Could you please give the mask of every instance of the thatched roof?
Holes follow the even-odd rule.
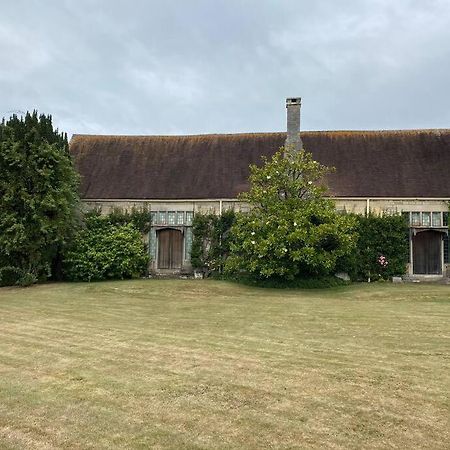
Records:
[[[70,149],[82,178],[81,195],[83,199],[178,199],[235,198],[238,193],[248,189],[249,164],[260,164],[262,155],[270,156],[284,144],[286,133],[257,133],[251,134],[180,136],[112,136],[74,135],[70,143]],[[411,131],[342,131],[302,132],[302,139],[306,150],[312,153],[315,159],[326,165],[336,167],[336,172],[328,176],[328,183],[332,194],[338,197],[415,197],[450,198],[450,130],[415,130]]]

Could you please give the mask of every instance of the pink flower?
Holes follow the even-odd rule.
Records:
[[[380,265],[381,266],[385,268],[388,264],[387,258],[383,255],[380,255],[377,260]]]

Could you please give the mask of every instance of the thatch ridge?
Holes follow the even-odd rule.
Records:
[[[144,139],[167,138],[178,138],[225,137],[233,137],[237,138],[242,137],[263,136],[286,135],[286,132],[280,131],[275,131],[271,132],[250,132],[228,133],[206,133],[175,135],[170,134],[154,135],[150,135],[116,134],[112,135],[106,134],[91,134],[77,133],[72,135],[72,139],[84,138],[101,139],[103,138],[108,139],[114,138],[121,139]],[[390,134],[404,134],[402,135],[430,133],[434,134],[445,133],[450,132],[450,128],[432,128],[428,129],[394,129],[372,130],[365,129],[361,130],[348,130],[344,129],[336,130],[306,130],[301,132],[302,135],[330,134],[337,135],[348,134],[352,135],[377,134],[387,135]]]

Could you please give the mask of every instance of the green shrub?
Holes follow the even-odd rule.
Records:
[[[371,214],[366,216],[352,215],[356,219],[358,236],[355,249],[349,254],[339,260],[337,270],[347,272],[353,280],[371,280],[388,279],[405,273],[409,250],[409,226],[406,219],[402,215],[386,216],[378,216]],[[384,257],[387,263],[381,264],[380,257]]]
[[[32,285],[38,282],[38,277],[36,273],[26,271],[22,273],[21,273],[18,278],[16,282],[16,284],[22,287],[27,287]]]
[[[30,267],[26,269],[19,268],[14,266],[0,265],[0,286],[6,286],[17,285],[22,287],[26,287],[34,284],[39,281],[38,273],[36,268]]]
[[[66,279],[74,281],[86,281],[131,278],[145,274],[149,260],[141,233],[132,223],[117,224],[108,216],[101,216],[96,212],[92,212],[85,217],[85,227],[78,232],[70,248],[67,252],[64,259],[64,271]]]

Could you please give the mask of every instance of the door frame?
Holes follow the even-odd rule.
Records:
[[[443,277],[445,272],[444,253],[444,243],[443,234],[448,234],[448,229],[438,228],[434,228],[412,228],[410,235],[410,274],[415,276],[424,277],[436,278],[437,277]],[[441,266],[441,274],[416,274],[414,268],[414,238],[417,234],[428,231],[432,231],[437,232],[441,235],[441,248],[440,252]]]
[[[185,257],[185,227],[169,226],[160,226],[158,227],[154,227],[156,235],[155,250],[155,269],[160,270],[171,270],[175,271],[180,269],[160,269],[158,264],[159,262],[159,232],[166,230],[175,230],[181,232],[182,239],[181,264],[181,269],[183,269]]]

